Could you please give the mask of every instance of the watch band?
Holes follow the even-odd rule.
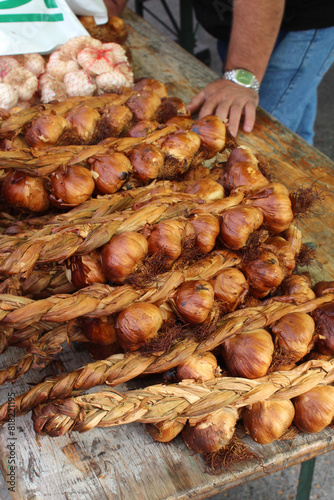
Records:
[[[235,69],[224,72],[223,77],[224,79],[229,80],[241,86],[255,90],[255,91],[259,93],[260,85],[254,74],[246,70],[242,69]]]

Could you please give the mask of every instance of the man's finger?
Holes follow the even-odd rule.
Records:
[[[231,106],[229,113],[229,120],[228,127],[231,134],[235,137],[237,134],[239,127],[241,117],[242,113],[243,107],[241,104],[235,103]]]
[[[253,130],[256,118],[256,106],[254,103],[248,102],[245,107],[245,117],[244,121],[243,130],[246,132],[250,132]]]
[[[216,112],[217,104],[217,100],[211,97],[210,99],[207,98],[201,109],[199,114],[199,118],[201,118],[208,115],[214,115]]]
[[[193,97],[187,107],[191,114],[197,112],[201,107],[205,101],[205,96],[203,91],[200,91],[197,95]]]
[[[215,113],[221,120],[226,122],[228,117],[231,104],[230,101],[224,100],[222,101],[221,101],[217,108]]]

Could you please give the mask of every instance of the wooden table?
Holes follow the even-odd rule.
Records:
[[[334,449],[334,430],[327,429],[316,435],[299,435],[293,440],[278,442],[261,447],[247,437],[242,438],[249,448],[261,457],[261,462],[251,461],[235,467],[231,472],[218,476],[207,474],[201,457],[190,452],[179,437],[169,445],[157,443],[145,432],[142,424],[132,424],[125,427],[106,429],[95,429],[85,434],[78,434],[54,439],[43,437],[36,441],[29,415],[15,419],[15,436],[11,437],[7,423],[0,431],[0,461],[3,473],[7,473],[9,449],[7,445],[13,441],[15,448],[16,462],[14,499],[39,500],[99,500],[112,499],[123,500],[202,499],[237,485],[298,463]],[[316,215],[300,222],[305,242],[312,242],[318,245],[319,264],[312,267],[312,274],[318,279],[334,279],[333,211],[334,163],[260,110],[254,132],[246,136],[241,134],[240,142],[251,146],[255,153],[260,153],[268,159],[274,168],[277,178],[293,189],[303,183],[316,182],[326,195]],[[187,102],[202,87],[218,76],[130,11],[126,11],[126,17],[130,33],[129,39],[132,52],[136,76],[152,76],[166,83],[170,94],[179,96]],[[0,401],[5,402],[10,392],[18,394],[27,390],[30,384],[41,380],[45,373],[32,372],[12,385],[7,384],[1,388]],[[89,358],[85,352],[66,350],[60,355],[66,370],[70,371],[88,362]],[[11,348],[1,358],[1,365],[6,366],[16,361],[18,350]],[[119,386],[119,390],[149,385],[152,380],[141,379]]]

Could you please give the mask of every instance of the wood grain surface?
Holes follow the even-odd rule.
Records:
[[[5,477],[8,471],[9,443],[14,440],[16,464],[15,475],[15,492],[10,493],[13,499],[22,500],[97,500],[112,499],[123,500],[202,499],[237,485],[334,449],[334,430],[328,429],[316,435],[298,435],[294,440],[280,441],[264,446],[257,445],[250,438],[243,436],[244,441],[261,459],[233,467],[230,472],[215,476],[207,472],[201,457],[190,452],[179,437],[168,445],[155,442],[140,423],[117,428],[107,429],[99,428],[84,434],[74,433],[70,436],[53,439],[46,436],[36,439],[33,431],[30,414],[15,419],[15,437],[11,436],[7,424],[0,430],[0,464]],[[317,244],[319,264],[314,267],[313,272],[317,279],[334,279],[333,219],[334,165],[331,161],[263,112],[259,111],[257,123],[254,132],[246,136],[241,134],[239,140],[270,161],[277,178],[293,189],[303,184],[315,181],[326,196],[319,209],[318,214],[299,223],[304,235],[304,241]],[[129,43],[132,53],[136,77],[149,76],[163,81],[167,86],[170,95],[179,96],[187,102],[201,88],[218,76],[129,10],[124,17],[129,26]],[[0,402],[5,402],[11,392],[22,393],[51,372],[30,372],[14,384],[7,384],[0,389]],[[67,347],[60,357],[66,371],[76,369],[90,360],[88,353]],[[16,361],[20,351],[11,347],[0,359],[1,368]],[[154,379],[141,378],[118,387],[119,391],[149,385]]]

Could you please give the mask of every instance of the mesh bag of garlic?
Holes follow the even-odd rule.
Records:
[[[83,16],[81,22],[92,36],[80,36],[72,38],[48,57],[43,57],[39,54],[29,54],[13,56],[0,56],[0,108],[13,112],[30,107],[38,103],[48,103],[54,101],[60,101],[68,97],[74,96],[97,95],[133,86],[133,77],[128,58],[129,52],[123,45],[127,36],[127,32],[123,19],[111,16],[106,24],[97,26],[93,17]]]
[[[124,92],[67,98],[61,102],[33,107],[11,114],[3,111],[0,124],[2,201],[0,247],[0,353],[19,345],[26,353],[15,363],[0,370],[0,383],[11,383],[32,369],[45,367],[68,341],[83,343],[96,361],[54,379],[47,379],[15,398],[16,416],[33,410],[35,430],[57,436],[69,430],[84,431],[95,425],[108,426],[138,420],[147,423],[154,439],[167,442],[182,431],[186,443],[193,451],[214,453],[232,438],[237,420],[243,417],[246,429],[260,444],[279,438],[293,421],[304,432],[319,432],[318,422],[306,426],[301,414],[312,390],[327,416],[320,419],[327,425],[332,419],[333,406],[330,399],[333,349],[333,282],[312,285],[308,274],[297,274],[298,266],[309,262],[312,257],[295,222],[317,196],[311,189],[290,193],[283,184],[271,181],[267,168],[252,151],[228,137],[224,124],[214,115],[193,121],[180,98],[169,98],[163,83],[144,78]],[[105,383],[114,386],[143,374],[167,372],[173,368],[172,383],[123,394],[106,391],[72,398],[73,390],[86,390]],[[134,409],[123,418],[114,416],[124,402]],[[0,406],[0,423],[8,420],[8,404]],[[256,422],[267,414],[268,428]],[[172,402],[176,404],[175,411],[163,412]],[[149,405],[143,403],[149,393]]]

